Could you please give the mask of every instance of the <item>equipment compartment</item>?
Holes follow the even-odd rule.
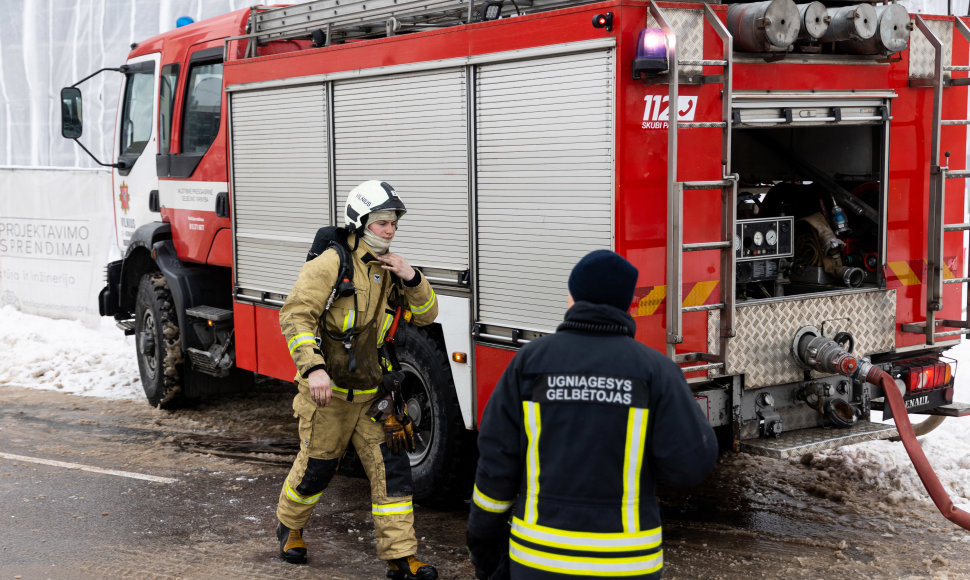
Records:
[[[885,227],[885,170],[888,147],[888,100],[871,98],[855,103],[845,100],[810,102],[803,99],[766,103],[747,95],[737,98],[733,114],[736,124],[732,133],[733,169],[739,176],[736,239],[736,289],[738,302],[792,295],[885,287],[883,275]]]

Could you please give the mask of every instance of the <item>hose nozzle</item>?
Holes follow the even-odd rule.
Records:
[[[832,339],[823,336],[819,330],[811,326],[805,326],[796,333],[793,345],[793,352],[797,363],[808,369],[828,373],[835,373],[851,377],[855,375],[860,365],[859,360],[844,349],[841,344]]]

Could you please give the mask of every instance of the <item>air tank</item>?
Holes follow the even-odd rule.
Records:
[[[875,34],[867,40],[849,40],[841,47],[846,51],[856,54],[876,54],[889,55],[904,50],[908,45],[909,36],[913,26],[910,20],[910,15],[902,5],[894,3],[892,4],[875,6],[876,18],[876,27]]]
[[[815,1],[805,4],[801,4],[797,5],[800,17],[800,31],[798,37],[798,41],[811,42],[815,42],[822,38],[828,27],[830,18],[827,13],[826,7],[821,2]]]
[[[853,5],[827,9],[827,13],[831,19],[826,31],[820,41],[825,42],[836,42],[854,40],[868,41],[875,35],[877,22],[876,10],[872,5],[866,4]]]
[[[733,4],[728,7],[727,18],[727,26],[734,39],[736,49],[749,52],[789,51],[798,36],[800,25],[799,11],[793,0],[770,0],[761,2],[742,4]]]

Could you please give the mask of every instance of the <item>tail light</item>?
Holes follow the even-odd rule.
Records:
[[[930,390],[934,390],[952,385],[953,378],[956,367],[956,360],[944,357],[924,357],[898,363],[893,372],[898,383],[902,383],[907,394]]]

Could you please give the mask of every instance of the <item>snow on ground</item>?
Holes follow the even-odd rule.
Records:
[[[104,319],[100,328],[91,330],[76,321],[56,320],[22,313],[8,305],[0,308],[0,383],[23,387],[57,390],[81,395],[118,399],[139,399],[144,397],[134,352],[134,339],[123,335],[109,319]],[[875,441],[813,454],[810,466],[841,474],[839,478],[847,483],[858,481],[867,487],[886,490],[889,502],[909,500],[930,501],[902,445],[888,441]],[[955,504],[970,510],[970,418],[946,420],[938,429],[920,439],[926,454]],[[970,403],[970,342],[964,341],[947,354],[958,360],[956,401]]]
[[[60,320],[25,314],[8,305],[0,308],[0,384],[41,389],[57,390],[81,395],[120,399],[144,398],[135,356],[134,337],[125,337],[110,319],[104,318],[99,329],[87,329],[80,321]]]

